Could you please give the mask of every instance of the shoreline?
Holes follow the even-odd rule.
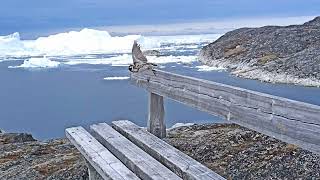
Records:
[[[230,73],[232,75],[246,79],[248,79],[257,80],[262,82],[282,84],[295,85],[303,86],[308,87],[320,87],[320,80],[313,78],[299,78],[289,74],[283,73],[270,72],[270,71],[263,70],[263,67],[251,67],[247,64],[241,63],[237,63],[229,62],[227,59],[209,60],[211,59],[200,54],[199,56],[199,60],[202,64],[210,67],[214,67],[218,69],[224,69]]]

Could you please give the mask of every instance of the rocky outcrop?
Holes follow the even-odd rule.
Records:
[[[279,141],[275,139],[240,126],[232,124],[214,124],[210,125],[195,125],[187,127],[181,127],[171,130],[165,141],[197,160],[224,177],[228,179],[320,179],[320,156],[301,149],[296,146]]]
[[[204,47],[200,53],[200,61],[205,64],[211,66],[223,67],[229,69],[231,73],[238,76],[270,82],[289,83],[310,86],[320,86],[320,16],[313,20],[300,25],[294,25],[282,27],[278,26],[269,26],[258,28],[241,28],[227,33],[214,42]]]
[[[174,146],[228,179],[320,179],[320,157],[293,145],[287,144],[245,128],[232,124],[209,124],[207,125],[196,125],[173,128],[168,131],[168,137],[164,140]],[[43,142],[26,139],[22,142],[20,138],[18,142],[10,141],[5,141],[0,144],[0,179],[12,180],[19,179],[31,180],[36,179],[88,179],[88,174],[86,164],[82,156],[72,144],[66,139],[59,139]]]
[[[68,140],[62,139],[53,140],[45,142],[35,141],[31,135],[23,134],[14,134],[0,134],[0,179],[10,179],[14,180],[19,179],[23,180],[44,179],[88,179],[87,169],[85,163],[80,154]]]
[[[32,136],[31,134],[21,133],[1,133],[0,131],[0,145],[3,144],[20,143],[34,141],[36,141]]]

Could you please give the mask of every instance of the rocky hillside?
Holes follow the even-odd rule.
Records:
[[[278,26],[267,26],[259,28],[241,28],[227,33],[214,42],[204,47],[200,53],[200,61],[204,64],[211,66],[223,67],[228,69],[234,74],[238,76],[270,82],[289,83],[310,86],[320,86],[320,16],[301,25],[294,25],[282,27]]]

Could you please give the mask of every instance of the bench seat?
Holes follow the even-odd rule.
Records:
[[[81,127],[70,128],[66,129],[66,137],[72,142],[85,158],[88,164],[90,179],[95,179],[99,176],[105,179],[128,179],[165,180],[186,179],[195,180],[193,179],[205,180],[224,179],[224,178],[167,143],[148,132],[144,129],[127,120],[121,120],[112,122],[112,127],[105,123],[95,124],[90,126],[90,133]]]
[[[119,160],[109,151],[82,127],[74,127],[66,129],[66,136],[72,143],[81,153],[84,157],[90,164],[99,174],[103,179],[126,180],[138,180],[139,178],[131,171]],[[89,175],[92,177],[92,174]]]
[[[184,179],[214,180],[215,179],[225,179],[219,175],[200,163],[190,157],[152,134],[148,132],[144,129],[127,120],[123,120],[121,121],[116,121],[112,122],[113,127],[118,131],[124,136],[133,142],[142,149],[163,164],[168,167],[177,174]]]

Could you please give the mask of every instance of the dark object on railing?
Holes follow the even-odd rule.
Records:
[[[135,39],[132,49],[132,54],[133,64],[129,65],[128,70],[129,68],[129,71],[134,73],[146,70],[153,70],[154,67],[157,66],[156,64],[148,62],[147,58],[146,57],[141,50],[139,45]]]
[[[163,103],[162,97],[167,97],[195,108],[223,118],[232,122],[289,143],[297,145],[305,149],[315,153],[320,154],[320,106],[315,105],[266,94],[245,89],[205,80],[175,74],[159,70],[152,71],[145,71],[137,73],[131,73],[131,82],[135,85],[146,89],[150,94],[148,129],[152,132],[157,132],[154,134],[161,138],[165,130],[164,111],[162,111]],[[154,104],[156,101],[158,104]]]

